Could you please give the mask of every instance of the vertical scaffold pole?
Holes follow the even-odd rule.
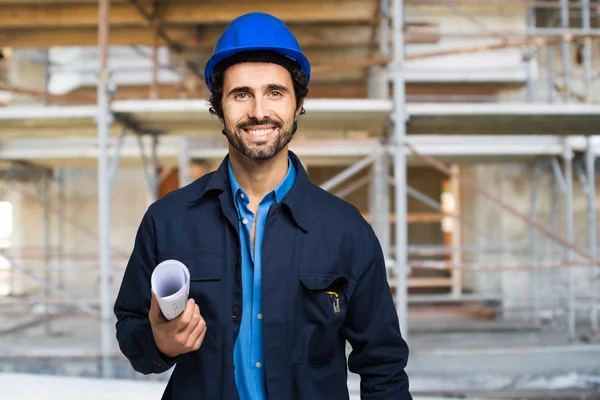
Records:
[[[406,135],[405,95],[404,64],[404,0],[392,0],[393,42],[393,63],[392,68],[393,94],[394,150],[393,154],[394,166],[395,198],[395,252],[394,256],[396,276],[396,306],[402,332],[405,338],[408,338],[408,293],[407,284],[408,266],[407,209],[406,189],[407,185],[407,171],[406,152],[404,146]]]
[[[101,371],[104,378],[112,378],[112,335],[111,288],[110,220],[111,216],[110,207],[110,195],[108,165],[108,145],[111,120],[108,91],[108,55],[109,33],[109,14],[110,4],[109,0],[99,0],[99,23],[98,34],[100,54],[100,65],[97,94],[98,160],[98,210],[100,289],[101,323],[101,352],[102,358]]]

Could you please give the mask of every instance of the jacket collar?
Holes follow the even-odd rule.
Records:
[[[307,196],[310,183],[305,169],[295,153],[288,151],[288,154],[296,172],[296,179],[294,184],[287,194],[281,201],[281,204],[287,207],[295,222],[303,230],[308,231],[309,223]],[[226,155],[217,169],[210,177],[204,188],[197,188],[194,192],[191,202],[197,202],[212,193],[216,194],[227,193],[226,197],[231,198],[231,189],[228,170],[229,155]],[[194,184],[198,186],[200,182],[196,181]]]

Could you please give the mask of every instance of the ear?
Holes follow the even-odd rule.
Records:
[[[296,121],[298,119],[302,111],[304,103],[304,99],[301,99],[299,103],[296,108],[295,117]]]

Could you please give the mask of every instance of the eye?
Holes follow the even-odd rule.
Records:
[[[280,97],[284,95],[279,91],[274,91],[269,94],[273,95],[271,96]]]
[[[241,92],[237,94],[236,94],[235,98],[238,99],[246,99],[248,95],[246,94],[248,93]]]

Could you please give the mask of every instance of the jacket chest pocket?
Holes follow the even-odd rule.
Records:
[[[299,278],[302,294],[299,307],[303,310],[300,314],[303,318],[299,322],[298,330],[301,348],[300,354],[306,354],[306,363],[316,365],[328,363],[341,351],[343,354],[343,347],[338,335],[346,315],[348,300],[348,281],[345,276],[338,274],[324,274],[299,272]]]
[[[336,274],[322,274],[299,272],[299,278],[303,292],[302,301],[304,310],[309,321],[313,323],[329,325],[335,325],[343,320],[346,310],[348,281],[345,276]]]
[[[167,259],[174,259],[183,263],[188,269],[190,273],[190,284],[189,297],[194,299],[199,308],[200,313],[205,321],[207,326],[207,332],[202,347],[210,347],[217,348],[217,341],[219,337],[220,325],[219,316],[223,315],[225,299],[224,296],[224,278],[225,268],[223,255],[219,254],[205,254],[201,255],[159,257],[160,262]]]

